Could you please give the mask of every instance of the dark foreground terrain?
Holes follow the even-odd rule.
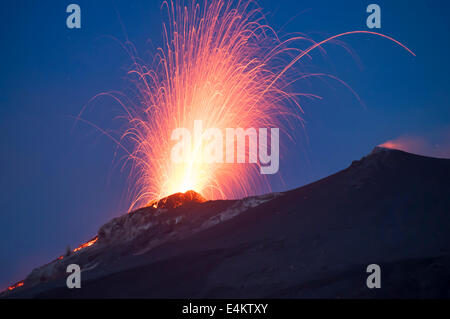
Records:
[[[274,194],[235,201],[214,201],[204,202],[195,195],[182,198],[182,205],[173,200],[117,218],[100,228],[95,244],[36,269],[25,280],[23,286],[2,295],[14,298],[303,298],[450,298],[450,160],[429,158],[377,147],[372,153],[343,171],[312,184],[281,194]],[[82,288],[69,290],[66,286],[66,266],[74,262],[82,267]],[[366,267],[370,264],[379,264],[381,268],[381,289],[368,290]]]

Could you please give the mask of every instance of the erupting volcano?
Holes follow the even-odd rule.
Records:
[[[1,118],[4,127],[1,189],[2,263],[0,299],[30,298],[119,299],[125,298],[154,299],[166,316],[205,315],[190,309],[194,303],[221,307],[215,315],[251,314],[242,306],[265,302],[268,316],[279,317],[272,299],[319,298],[450,298],[450,158],[447,72],[433,72],[450,68],[440,41],[430,41],[420,33],[445,38],[450,22],[440,20],[442,8],[415,2],[405,10],[404,5],[354,3],[342,6],[330,0],[309,2],[307,11],[298,4],[265,1],[273,27],[255,0],[141,0],[130,3],[69,5],[65,29],[62,8],[39,2],[28,15],[16,1],[4,1],[11,32],[5,33],[5,43],[15,43],[2,53],[6,64]],[[420,51],[420,65],[412,66],[415,54],[397,39],[372,31],[382,27]],[[247,300],[232,314],[227,300],[202,302],[202,298]],[[120,50],[110,38],[95,41],[104,33],[122,38]],[[77,127],[74,135],[66,126],[80,121],[93,127]],[[176,299],[173,307],[160,304],[162,299]],[[410,24],[419,11],[424,24]],[[119,171],[108,170],[112,160],[118,160]],[[187,313],[175,304],[190,304]],[[61,113],[76,115],[61,121]],[[100,145],[95,146],[90,133],[94,133]],[[71,19],[80,23],[70,28]]]
[[[261,9],[252,1],[194,1],[185,2],[175,1],[163,2],[162,10],[166,17],[163,24],[163,44],[155,55],[153,64],[148,65],[139,60],[132,49],[133,65],[129,75],[136,88],[136,96],[111,95],[123,106],[127,129],[120,138],[111,137],[127,154],[127,162],[131,163],[130,181],[132,196],[130,211],[134,208],[152,205],[159,200],[172,194],[194,190],[207,199],[223,199],[238,198],[271,191],[266,177],[259,172],[260,160],[252,164],[206,163],[201,160],[207,139],[204,135],[192,145],[186,161],[179,163],[171,162],[171,152],[173,145],[173,131],[179,127],[193,131],[195,121],[201,121],[205,127],[223,129],[230,128],[278,128],[285,137],[294,139],[297,131],[303,130],[302,111],[299,98],[320,98],[312,93],[292,93],[292,83],[316,76],[326,76],[339,81],[336,77],[325,74],[310,74],[303,71],[299,62],[316,49],[324,50],[322,45],[339,37],[351,34],[369,34],[383,37],[394,42],[413,54],[408,48],[388,36],[368,31],[356,31],[339,34],[318,42],[300,35],[281,40],[275,31],[266,23]],[[293,43],[306,44],[304,49],[293,47]],[[251,155],[247,151],[246,158]]]
[[[391,37],[370,31],[354,31],[338,34],[318,42],[300,35],[282,40],[266,22],[261,9],[252,1],[172,1],[162,3],[162,10],[166,17],[163,24],[163,44],[154,56],[154,62],[148,65],[138,58],[133,49],[129,52],[133,62],[129,76],[135,87],[134,95],[106,93],[122,106],[124,112],[122,118],[126,124],[124,132],[118,138],[101,129],[127,154],[125,164],[131,163],[130,181],[132,196],[129,216],[122,216],[103,226],[97,236],[31,274],[27,281],[33,283],[59,277],[63,268],[58,268],[72,258],[89,259],[89,253],[118,242],[125,245],[120,247],[139,254],[170,240],[180,239],[211,227],[278,196],[277,194],[249,198],[236,202],[232,199],[270,192],[271,188],[265,176],[260,173],[263,162],[260,149],[258,159],[246,148],[245,154],[239,153],[239,141],[231,140],[231,155],[238,161],[206,163],[203,159],[205,148],[211,142],[204,133],[196,134],[196,122],[206,127],[226,131],[230,128],[247,132],[249,128],[259,129],[258,144],[261,148],[261,132],[265,133],[267,145],[267,129],[295,140],[295,133],[303,128],[301,98],[320,98],[312,93],[293,92],[293,83],[315,76],[327,76],[349,86],[332,75],[303,72],[300,62],[315,49],[323,50],[323,45],[340,37],[355,34],[376,35],[392,41],[414,55],[412,51]],[[172,160],[174,131],[181,128],[194,132],[194,143],[190,144],[185,161],[179,163]],[[168,212],[160,219],[159,214],[168,210],[174,213],[192,207],[200,207],[195,217],[181,215],[173,217]],[[173,236],[173,226],[187,219],[187,223]],[[156,232],[140,233],[159,224]],[[206,201],[228,198],[226,203]],[[21,282],[11,286],[10,290],[20,287],[25,283]],[[77,118],[98,127],[94,124],[82,119],[84,107]],[[307,44],[303,49],[292,44]],[[102,257],[102,264],[109,259]],[[125,247],[132,242],[133,247]],[[207,211],[203,217],[201,211]]]

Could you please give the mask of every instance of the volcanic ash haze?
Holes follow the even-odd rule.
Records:
[[[75,253],[33,270],[21,286],[2,296],[14,298],[30,297],[49,298],[337,298],[446,298],[450,297],[450,196],[450,160],[430,158],[378,147],[370,154],[358,161],[354,161],[348,168],[317,182],[288,192],[235,200],[205,201],[194,192],[175,195],[158,208],[146,207],[114,219],[99,229],[97,242]],[[66,289],[66,266],[73,262],[82,267],[82,289]],[[382,289],[369,290],[366,286],[366,267],[374,262],[382,268]]]

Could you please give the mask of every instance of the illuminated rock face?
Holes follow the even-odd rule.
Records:
[[[201,203],[207,200],[201,195],[194,191],[191,190],[184,193],[177,193],[164,198],[150,204],[149,206],[153,206],[155,208],[167,208],[167,209],[180,207],[185,204],[192,203]]]
[[[114,264],[122,262],[131,256],[142,256],[153,249],[168,243],[179,241],[213,227],[218,224],[231,219],[281,195],[273,194],[251,197],[240,200],[207,201],[199,194],[193,191],[188,192],[174,194],[153,204],[115,218],[100,227],[97,236],[79,247],[69,254],[59,257],[45,265],[34,269],[19,285],[10,287],[17,293],[24,289],[15,289],[25,286],[25,290],[63,279],[67,276],[66,267],[74,263],[80,266],[84,271],[103,270]]]

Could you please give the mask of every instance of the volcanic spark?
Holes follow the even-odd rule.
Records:
[[[129,74],[137,90],[137,97],[126,101],[114,95],[126,111],[125,118],[128,128],[120,139],[114,140],[129,154],[126,162],[131,161],[131,172],[133,188],[133,200],[130,208],[147,205],[172,194],[194,190],[207,199],[234,198],[271,190],[265,177],[259,173],[259,163],[251,165],[205,163],[201,161],[203,144],[199,142],[193,145],[188,160],[182,163],[174,163],[170,160],[172,146],[171,135],[174,129],[186,128],[193,132],[194,121],[202,121],[207,128],[278,128],[289,137],[286,126],[302,127],[302,109],[298,100],[300,96],[319,98],[312,94],[289,92],[292,82],[312,76],[323,76],[323,74],[289,73],[294,65],[313,50],[338,37],[358,33],[378,35],[393,41],[413,54],[408,48],[390,37],[370,31],[356,31],[339,34],[317,43],[303,36],[297,36],[281,41],[274,30],[266,23],[260,8],[252,1],[232,1],[218,0],[209,2],[195,0],[183,2],[176,0],[162,3],[162,11],[167,14],[163,28],[163,46],[159,48],[152,65],[148,66],[133,56],[133,66]],[[305,50],[290,47],[290,43],[303,41],[308,44]],[[131,141],[132,151],[123,145]],[[130,100],[137,101],[130,106]]]
[[[272,84],[283,66],[275,58],[284,52],[278,39],[269,26],[262,24],[263,16],[258,7],[252,8],[250,2],[240,2],[236,4],[219,0],[201,4],[194,1],[187,6],[172,2],[162,4],[168,15],[168,22],[163,25],[164,46],[159,51],[154,69],[137,63],[130,73],[135,76],[135,80],[144,110],[139,116],[130,117],[130,128],[124,136],[135,140],[137,146],[131,156],[138,184],[138,193],[133,204],[145,204],[174,193],[194,190],[207,198],[227,198],[246,195],[250,192],[261,191],[268,186],[258,172],[258,165],[207,164],[202,162],[202,142],[194,144],[187,162],[174,164],[170,161],[171,133],[175,128],[186,128],[192,131],[195,121],[202,121],[206,127],[223,129],[227,128],[278,127],[281,117],[296,114],[287,110],[287,104],[299,106],[294,95],[286,92],[287,83],[284,79]]]

